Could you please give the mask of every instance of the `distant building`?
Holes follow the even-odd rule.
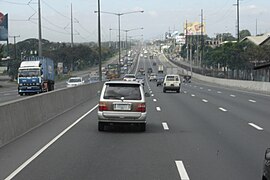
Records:
[[[241,42],[250,42],[258,46],[269,45],[270,45],[270,33],[267,33],[261,36],[248,36],[241,40]]]

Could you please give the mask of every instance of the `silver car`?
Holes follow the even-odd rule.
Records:
[[[146,127],[146,114],[147,116],[145,96],[150,96],[147,92],[145,95],[142,84],[135,81],[110,81],[104,83],[100,96],[99,106],[98,113],[98,131],[104,131],[104,127],[107,125],[122,123],[128,123],[133,124],[139,126],[141,131],[145,131]]]

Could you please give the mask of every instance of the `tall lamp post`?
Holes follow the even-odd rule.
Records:
[[[118,22],[119,38],[119,59],[118,63],[120,64],[121,54],[121,38],[120,33],[121,29],[120,24],[120,18],[122,15],[136,13],[141,13],[145,12],[143,10],[141,11],[133,11],[121,13],[117,13],[111,12],[102,11],[98,10],[99,11],[94,11],[95,13],[99,12],[97,13],[102,13],[115,15],[118,16]]]

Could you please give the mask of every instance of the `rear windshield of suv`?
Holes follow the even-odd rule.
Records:
[[[134,84],[107,84],[104,95],[103,99],[121,99],[121,97],[124,97],[125,100],[140,100],[142,99],[140,89],[140,85]]]
[[[179,80],[178,76],[167,76],[166,81],[179,81]]]

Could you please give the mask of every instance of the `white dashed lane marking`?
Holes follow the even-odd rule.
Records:
[[[201,91],[203,88],[204,87],[200,87]]]
[[[236,95],[231,94],[230,96],[232,97],[236,97]]]
[[[260,131],[261,131],[263,130],[264,129],[259,126],[253,123],[248,123],[249,125]]]
[[[168,124],[166,122],[162,122],[162,127],[163,125],[164,130],[169,130]]]
[[[217,91],[218,95],[219,94],[223,93],[221,91]]]
[[[208,91],[211,91],[211,89],[208,89]]]
[[[188,91],[184,91],[185,95],[187,92]]]
[[[156,100],[158,99],[153,99],[154,102],[158,101]]]
[[[219,111],[220,110],[224,112],[227,112],[227,110],[221,107],[219,107]]]
[[[249,102],[255,103],[257,101],[250,99],[249,98]]]
[[[195,95],[193,94],[190,95],[193,97],[195,97]]]
[[[152,98],[154,95],[155,94],[151,94]]]
[[[161,108],[160,107],[156,107],[156,110],[160,112],[161,110]]]
[[[180,179],[183,180],[190,180],[186,170],[184,166],[183,161],[175,161],[178,171],[179,175],[180,175]]]
[[[204,99],[201,100],[206,103],[208,102],[208,100]]]

